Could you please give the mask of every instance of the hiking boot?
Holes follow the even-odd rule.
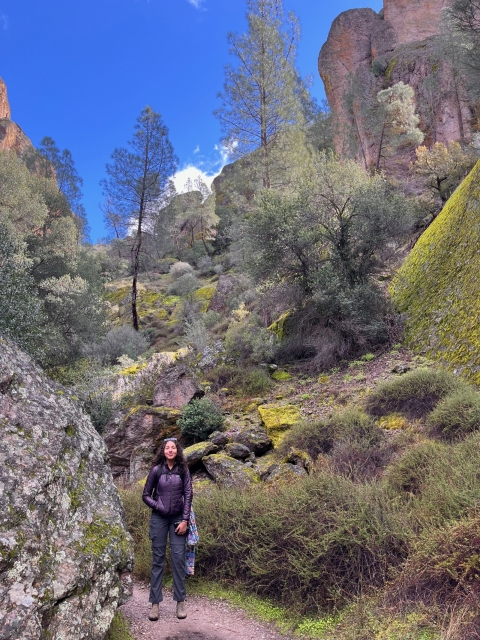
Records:
[[[159,617],[159,605],[157,602],[156,604],[152,604],[151,609],[149,613],[148,618],[150,621],[158,621]]]
[[[176,610],[176,614],[177,618],[182,619],[186,619],[187,615],[185,608],[185,601],[178,601],[177,604]]]

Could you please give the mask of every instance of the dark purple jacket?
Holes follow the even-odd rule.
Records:
[[[162,515],[167,517],[174,516],[181,516],[183,520],[189,520],[193,494],[190,474],[187,468],[183,473],[175,463],[171,471],[165,462],[152,468],[149,474],[144,488],[142,497],[145,504]]]

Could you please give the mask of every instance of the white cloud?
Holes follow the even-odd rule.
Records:
[[[198,144],[197,146],[194,150],[193,153],[196,154],[200,152],[200,148]]]
[[[0,28],[4,30],[7,30],[9,25],[8,16],[4,14],[0,14]]]
[[[204,1],[205,0],[187,0],[189,3],[197,9],[201,9],[201,6]]]
[[[172,177],[177,193],[183,193],[186,181],[190,178],[192,182],[199,177],[210,188],[215,177],[219,175],[224,166],[229,162],[229,155],[227,150],[224,146],[215,145],[214,149],[216,158],[206,158],[202,155],[194,162],[189,162],[179,171]],[[199,146],[194,152],[200,151]]]

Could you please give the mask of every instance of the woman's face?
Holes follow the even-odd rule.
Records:
[[[177,452],[177,448],[175,442],[172,441],[168,441],[165,445],[164,452],[165,458],[168,460],[173,460],[176,458]]]

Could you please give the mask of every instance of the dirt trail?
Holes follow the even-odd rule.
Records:
[[[214,600],[201,596],[187,596],[186,606],[188,614],[186,620],[178,620],[175,616],[175,603],[170,592],[164,589],[164,600],[160,605],[160,614],[158,622],[151,622],[147,618],[150,607],[148,600],[148,588],[141,584],[136,583],[134,587],[133,596],[126,604],[121,607],[121,611],[130,623],[132,632],[136,640],[292,640],[290,636],[286,636],[281,634],[268,624],[256,622],[250,618],[241,610],[231,606],[222,601]]]

